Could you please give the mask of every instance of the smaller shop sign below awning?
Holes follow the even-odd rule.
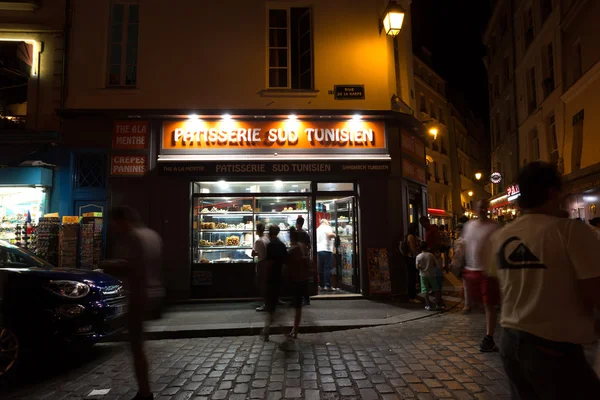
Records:
[[[159,173],[166,175],[243,176],[257,176],[264,175],[268,176],[285,175],[344,174],[390,174],[391,165],[389,156],[377,158],[355,158],[351,157],[329,158],[318,158],[313,156],[309,158],[295,158],[283,157],[275,162],[271,156],[268,161],[250,157],[245,161],[231,157],[225,160],[207,159],[206,158],[183,161],[180,156],[172,157],[160,156],[158,166]]]
[[[51,187],[53,178],[53,170],[48,168],[40,167],[9,167],[7,168],[0,168],[0,186],[40,186]]]

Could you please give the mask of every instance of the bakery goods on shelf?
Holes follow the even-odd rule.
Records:
[[[231,236],[226,238],[226,245],[229,246],[239,246],[240,244],[240,238],[237,236]]]
[[[252,212],[253,210],[251,206],[252,205],[242,205],[241,210],[241,211],[246,212]]]

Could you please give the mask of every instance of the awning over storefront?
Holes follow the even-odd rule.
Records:
[[[0,168],[0,186],[40,186],[51,187],[53,178],[53,170],[48,168],[40,167],[9,167],[7,168]]]
[[[452,218],[452,215],[444,210],[440,209],[430,208],[428,208],[428,214],[435,216],[439,218]]]

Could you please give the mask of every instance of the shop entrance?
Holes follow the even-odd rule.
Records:
[[[317,252],[325,251],[327,253],[330,249],[333,254],[318,255],[319,280],[324,279],[323,284],[320,280],[320,285],[327,284],[326,269],[329,265],[324,262],[328,256],[332,258],[330,279],[333,290],[331,292],[325,291],[324,294],[331,294],[357,293],[359,289],[359,278],[357,236],[356,199],[353,195],[341,198],[328,197],[324,198],[318,197],[316,203],[316,234]],[[330,229],[334,236],[328,238],[326,234]],[[321,223],[322,219],[328,222]]]

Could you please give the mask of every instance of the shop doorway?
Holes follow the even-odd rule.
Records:
[[[340,198],[317,198],[316,205],[316,216],[315,225],[317,229],[316,236],[317,252],[327,249],[324,243],[325,237],[320,234],[321,220],[327,220],[335,237],[330,239],[329,248],[332,252],[333,264],[331,268],[331,283],[334,290],[320,294],[339,294],[358,293],[360,281],[358,263],[357,228],[356,198],[352,196]],[[325,272],[319,274],[319,279],[325,279]],[[318,265],[319,272],[324,266]],[[321,257],[317,257],[318,261],[324,259]],[[327,230],[326,226],[321,228]]]

